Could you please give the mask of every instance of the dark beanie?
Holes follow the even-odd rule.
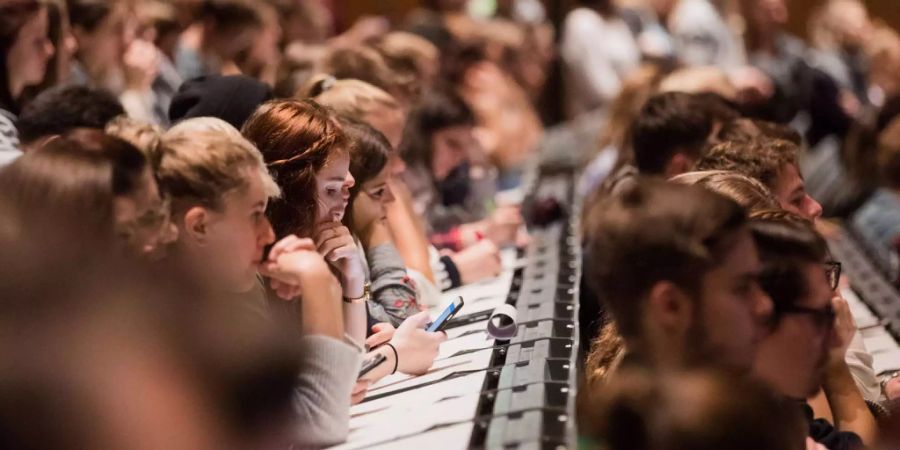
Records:
[[[268,85],[252,78],[242,75],[212,75],[200,77],[184,82],[174,97],[169,109],[169,118],[172,124],[182,120],[197,117],[214,117],[224,120],[238,129],[260,105],[273,97],[272,89]]]

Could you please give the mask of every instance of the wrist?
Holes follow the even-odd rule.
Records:
[[[830,358],[829,359],[825,366],[825,374],[823,382],[824,386],[831,388],[842,385],[845,378],[851,377],[849,369],[843,357],[839,358],[835,356]]]
[[[368,282],[364,283],[360,294],[355,296],[351,295],[344,295],[342,300],[346,303],[356,304],[369,302],[368,301],[371,295],[370,292],[370,285]]]

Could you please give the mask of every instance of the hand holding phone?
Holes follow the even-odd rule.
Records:
[[[364,361],[359,373],[358,378],[359,379],[366,375],[387,359],[384,355],[379,353],[374,356],[368,360]]]
[[[435,321],[426,326],[426,331],[433,332],[441,331],[446,327],[448,322],[457,314],[464,304],[463,298],[460,295],[457,299],[450,303]]]

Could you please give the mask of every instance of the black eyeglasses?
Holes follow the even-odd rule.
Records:
[[[821,309],[815,309],[797,306],[787,306],[779,309],[778,314],[805,314],[811,317],[818,328],[823,330],[830,329],[834,324],[836,313],[831,304]]]
[[[836,291],[839,285],[841,275],[842,271],[842,266],[840,262],[834,261],[828,261],[824,263],[826,272],[826,276],[828,280],[830,287],[833,291]]]

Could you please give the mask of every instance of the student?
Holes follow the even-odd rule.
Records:
[[[600,107],[606,107],[616,97],[628,75],[637,69],[640,62],[640,51],[632,34],[612,2],[608,0],[583,0],[567,15],[563,26],[561,55],[566,67],[567,82],[566,101],[568,118],[572,118]]]
[[[422,304],[435,304],[438,293],[429,288],[435,284],[443,291],[499,274],[500,268],[499,248],[489,242],[468,248],[456,253],[442,255],[429,243],[420,217],[414,213],[410,190],[399,178],[407,168],[400,155],[399,151],[391,151],[388,164],[392,167],[388,183],[397,201],[386,205],[388,224],[394,236],[404,236],[394,242],[416,282]],[[389,94],[367,83],[355,80],[336,80],[325,78],[313,83],[308,91],[318,103],[331,108],[340,114],[368,123],[387,137],[393,149],[399,148],[406,119],[406,115],[400,106]],[[416,271],[424,276],[419,277]]]
[[[17,160],[2,172],[4,191],[10,192],[13,198],[21,202],[23,224],[46,222],[49,216],[86,234],[108,235],[110,241],[127,254],[156,260],[163,255],[167,246],[175,237],[169,218],[168,204],[160,194],[148,159],[137,149],[125,141],[109,136],[98,130],[77,129],[50,141],[37,151]]]
[[[323,446],[340,443],[346,437],[349,400],[360,362],[359,350],[343,341],[343,323],[338,298],[339,286],[310,241],[293,238],[281,241],[272,248],[268,257],[264,257],[264,248],[275,242],[275,236],[265,214],[268,199],[279,192],[277,186],[268,174],[258,150],[236,133],[231,134],[212,131],[199,131],[188,134],[178,133],[164,136],[157,175],[164,190],[172,198],[173,218],[179,229],[179,239],[171,253],[172,263],[184,265],[198,274],[201,286],[225,299],[235,298],[235,306],[249,312],[254,311],[263,319],[274,323],[282,320],[255,289],[258,285],[257,274],[261,269],[286,287],[298,287],[304,299],[302,313],[291,317],[293,328],[304,330],[297,342],[303,356],[302,367],[295,388],[295,406],[298,422],[293,440],[300,445]]]
[[[87,128],[103,130],[111,120],[125,113],[121,103],[108,91],[81,86],[67,86],[63,85],[48,90],[40,94],[25,107],[18,119],[19,137],[23,148],[27,151],[31,148],[38,147],[47,139],[55,135],[59,135],[76,128]]]
[[[864,238],[871,250],[885,266],[896,272],[900,270],[893,261],[898,250],[898,237],[900,237],[900,198],[898,194],[900,190],[900,119],[894,119],[878,137],[877,148],[877,157],[881,186],[850,219],[854,229]]]
[[[54,47],[48,36],[48,10],[44,4],[35,0],[16,0],[5,2],[0,6],[0,165],[7,163],[19,155],[19,140],[15,122],[23,104],[23,95],[27,87],[40,84],[46,76],[48,63],[54,52]]]
[[[754,364],[754,374],[769,384],[781,395],[799,401],[809,424],[810,436],[830,449],[861,448],[863,443],[870,445],[874,443],[876,428],[875,421],[855,384],[844,358],[856,328],[846,302],[834,293],[839,275],[834,272],[834,265],[827,258],[827,246],[824,239],[815,231],[812,223],[792,213],[759,213],[750,224],[763,264],[760,284],[772,299],[774,310],[771,332],[761,340]],[[835,427],[822,419],[813,420],[813,410],[802,400],[815,394],[822,386],[834,417]]]
[[[720,125],[736,117],[737,113],[722,104],[721,98],[709,97],[703,94],[691,94],[680,92],[666,92],[652,97],[644,104],[630,126],[630,135],[632,154],[621,154],[617,170],[604,182],[603,191],[613,192],[628,185],[635,174],[648,175],[658,175],[669,178],[691,170],[692,166],[703,156],[708,143],[714,132]]]
[[[181,40],[175,54],[175,65],[183,80],[188,80],[207,75],[233,75],[243,73],[238,63],[242,55],[248,55],[254,46],[254,42],[264,35],[265,22],[254,2],[239,0],[212,0],[204,2],[197,12],[195,23],[182,35],[189,38]]]
[[[521,219],[516,208],[500,208],[489,214],[495,190],[488,170],[483,166],[472,176],[471,166],[478,164],[480,150],[473,134],[475,118],[472,112],[459,96],[437,92],[429,94],[410,112],[400,150],[407,167],[402,178],[412,193],[416,214],[427,219],[426,225],[433,244],[437,247],[458,250],[472,245],[483,239],[490,239],[498,245],[514,243]]]
[[[588,213],[586,229],[587,242],[586,277],[599,295],[599,301],[609,309],[625,342],[626,354],[623,366],[642,366],[654,369],[710,364],[749,371],[763,327],[771,311],[771,302],[758,286],[759,263],[743,210],[734,202],[698,187],[678,185],[655,180],[639,179],[635,186],[596,204]]]
[[[350,231],[364,255],[365,267],[373,301],[383,307],[372,311],[373,318],[380,322],[389,322],[397,327],[406,318],[419,312],[415,284],[407,273],[402,259],[394,246],[386,220],[386,206],[395,200],[388,182],[392,170],[388,163],[391,152],[389,143],[383,135],[368,125],[348,119],[341,119],[341,126],[349,141],[349,170],[355,181],[351,188],[347,206],[342,222]]]
[[[404,305],[381,304],[373,300],[371,288],[380,282],[374,278],[371,284],[366,282],[365,266],[349,229],[341,223],[355,181],[349,170],[350,162],[347,137],[332,112],[309,100],[279,100],[263,104],[244,125],[243,134],[258,145],[283,192],[282,198],[270,205],[269,212],[276,234],[280,236],[291,234],[312,237],[318,249],[339,276],[341,282],[346,333],[354,340],[374,347],[385,340],[389,333],[380,333],[367,322],[367,310],[374,317],[384,317],[389,308],[398,309]],[[419,374],[427,370],[436,355],[439,343],[447,338],[443,333],[419,332],[414,337],[420,348],[409,357],[404,356],[404,350],[397,346],[397,351],[388,361],[395,361],[394,371]],[[404,320],[397,331],[415,328],[414,323],[424,327],[428,313],[421,313]],[[377,275],[384,268],[372,266],[370,272]],[[386,374],[378,372],[372,379]],[[367,339],[370,330],[376,332]]]
[[[209,75],[189,80],[182,84],[173,98],[167,116],[173,125],[183,120],[198,117],[216,117],[227,122],[235,128],[240,129],[243,124],[261,104],[273,98],[272,89],[266,84],[244,75]]]
[[[723,142],[714,146],[696,163],[694,170],[730,170],[760,181],[764,185],[778,198],[781,208],[798,214],[811,220],[821,216],[822,206],[807,194],[797,161],[799,149],[795,144],[787,141],[762,138],[754,141],[735,141]]]

